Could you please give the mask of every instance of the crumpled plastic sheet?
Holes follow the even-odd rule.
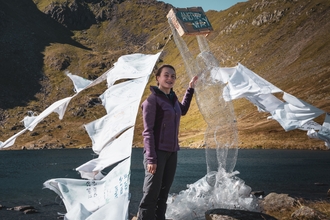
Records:
[[[219,208],[258,211],[258,206],[256,197],[251,194],[251,187],[245,184],[245,182],[236,176],[240,172],[236,171],[228,174],[223,168],[217,171],[219,172],[213,171],[205,175],[204,177],[192,184],[187,185],[187,189],[182,191],[178,194],[170,194],[167,203],[168,204],[166,216],[167,218],[175,220],[185,220],[189,219],[194,220],[205,219],[205,213],[207,210]]]

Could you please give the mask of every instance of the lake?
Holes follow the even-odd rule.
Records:
[[[0,192],[0,204],[6,207],[22,205],[33,205],[40,213],[27,215],[4,209],[0,210],[0,219],[57,219],[58,213],[66,213],[65,208],[60,198],[52,191],[48,189],[43,189],[43,182],[49,179],[58,178],[80,178],[80,175],[73,169],[96,157],[91,149],[62,149],[60,150],[0,151],[0,163],[1,167],[0,178],[1,183]],[[253,150],[239,149],[235,170],[240,172],[237,176],[255,191],[264,191],[266,195],[272,192],[285,193],[291,196],[309,199],[327,199],[326,194],[330,187],[330,151],[290,150]],[[175,180],[171,189],[171,193],[177,193],[186,189],[187,184],[191,184],[203,177],[206,173],[205,150],[201,149],[180,149],[178,166]],[[129,209],[129,213],[136,213],[138,204],[142,195],[142,188],[144,172],[142,162],[142,149],[134,148],[132,152],[130,191],[132,195]]]

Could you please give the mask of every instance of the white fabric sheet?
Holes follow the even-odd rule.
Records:
[[[252,96],[247,96],[246,98],[257,107],[259,112],[270,112],[274,111],[277,107],[283,103],[283,102],[276,97],[272,94],[268,93],[270,94],[263,94]]]
[[[318,132],[317,133],[316,129],[311,128],[313,129],[308,130],[307,135],[311,138],[313,138],[325,141],[325,147],[326,145],[329,149],[330,147],[330,113],[326,113],[326,116],[324,122],[321,127],[320,127]]]
[[[27,129],[31,131],[34,129],[37,124],[50,114],[54,112],[58,113],[60,121],[61,120],[62,120],[65,113],[67,107],[69,103],[73,97],[68,97],[61,100],[57,101],[47,108],[39,115],[35,117],[36,116],[32,116],[34,120],[30,120],[31,117],[28,116],[24,118],[24,124]]]
[[[253,96],[257,95],[273,93],[281,92],[283,91],[272,84],[256,74],[247,68],[240,64],[236,65],[236,71],[230,76],[228,80],[228,84],[224,87],[223,92],[223,97],[225,101],[228,101],[249,96]]]
[[[15,142],[17,137],[24,133],[27,129],[26,128],[24,129],[12,136],[4,142],[1,142],[0,140],[0,149],[5,148],[7,148],[13,146]]]
[[[97,175],[104,169],[130,156],[132,151],[132,144],[134,133],[134,128],[132,127],[126,131],[116,139],[108,144],[100,153],[99,157],[89,161],[75,169],[80,172],[82,178],[91,179],[98,179]]]
[[[100,96],[102,103],[106,109],[107,115],[85,125],[86,130],[92,141],[93,145],[93,151],[100,156],[76,168],[81,174],[82,178],[92,178],[95,180],[87,180],[61,179],[55,179],[45,182],[45,187],[50,188],[62,197],[67,210],[66,219],[107,219],[111,220],[116,219],[127,219],[128,215],[129,193],[128,194],[129,182],[129,174],[130,168],[126,161],[130,161],[130,158],[124,159],[131,156],[134,126],[139,105],[146,84],[160,54],[152,55],[134,54],[121,57],[112,69],[106,72],[108,85],[108,90]],[[101,171],[105,168],[119,162],[121,163],[113,168],[109,174],[104,177]],[[116,80],[127,79],[130,81],[119,83],[115,85]],[[96,185],[93,188],[85,189],[87,183]],[[90,198],[86,199],[86,189],[89,193]],[[99,196],[104,194],[105,199]],[[87,85],[87,88],[94,83]],[[123,167],[122,163],[127,164]],[[120,162],[123,158],[124,162]]]
[[[145,86],[154,67],[157,60],[158,60],[160,53],[153,55],[133,54],[120,57],[111,70],[107,75],[107,80],[109,89],[100,97],[107,111],[107,115],[86,125],[85,128],[91,139],[93,144],[93,151],[98,154],[99,154],[104,147],[116,138],[121,133],[125,130],[133,126],[134,126],[139,105]],[[126,82],[113,85],[118,79],[137,79],[130,82]]]
[[[312,130],[320,130],[322,126],[316,122],[312,120],[310,121],[309,121],[305,123],[300,127],[298,129],[306,131],[314,129]]]
[[[72,80],[75,90],[75,91],[77,94],[83,90],[86,89],[90,88],[102,82],[107,79],[107,76],[108,72],[112,70],[112,68],[110,69],[104,73],[99,77],[93,81],[91,81],[76,75],[74,75],[68,72],[66,72],[67,76]]]
[[[72,97],[68,97],[58,101],[54,103],[43,111],[40,115],[36,116],[26,116],[23,120],[23,122],[25,127],[26,128],[14,135],[4,142],[0,142],[0,149],[3,148],[7,148],[13,146],[15,142],[17,137],[24,133],[27,130],[33,131],[36,125],[40,122],[46,117],[53,112],[58,113],[60,121],[62,119],[63,119],[64,114],[67,107]]]
[[[102,180],[87,180],[63,178],[51,179],[44,182],[44,187],[51,189],[61,197],[67,210],[66,219],[71,220],[86,219],[90,216],[89,214],[95,212],[105,205],[111,203],[110,207],[114,207],[116,211],[109,209],[107,213],[115,212],[118,214],[113,219],[123,220],[126,219],[127,213],[127,200],[129,192],[130,174],[130,157],[114,167]],[[120,205],[115,204],[119,202],[123,202],[122,196],[125,198],[125,202]],[[83,215],[89,215],[89,216],[81,216]],[[81,210],[85,210],[82,213]]]
[[[101,150],[123,132],[128,129],[134,126],[139,102],[136,102],[136,106],[124,106],[120,109],[118,108],[105,116],[90,123],[85,125],[85,128],[92,141],[92,145],[93,150],[96,154],[100,154]]]
[[[160,56],[161,52],[158,53],[154,55],[135,54],[132,54],[123,56],[122,55],[114,65],[114,68],[108,73],[107,82],[109,87],[114,84],[117,80],[122,79],[133,79],[141,77],[150,75],[154,67],[156,62]]]
[[[273,115],[267,118],[277,120],[283,128],[287,131],[299,128],[309,121],[312,120],[322,114],[326,112],[313,106],[287,93],[284,93],[283,98],[286,102],[280,105],[277,109],[270,113]]]
[[[26,117],[22,120],[25,127],[25,129],[14,135],[4,142],[0,141],[0,149],[9,147],[14,145],[16,138],[22,134],[27,130],[28,130],[32,131],[38,123],[44,119],[46,117],[53,112],[58,113],[59,115],[59,119],[62,120],[65,113],[67,107],[71,99],[77,95],[78,94],[77,92],[74,96],[65,98],[54,103],[46,109],[39,115],[34,115],[28,116]],[[89,88],[98,84],[105,80],[107,76],[107,72],[106,72],[95,80],[91,82],[82,78],[81,77],[70,74],[70,76],[67,74],[73,82],[74,86],[75,86],[75,90],[81,91],[85,89]]]
[[[99,77],[93,81],[92,82],[92,83],[88,85],[85,89],[91,88],[92,87],[106,80],[107,78],[108,72],[112,70],[112,68],[109,69],[109,70],[104,73]]]
[[[87,215],[88,216],[91,216],[93,212],[88,211],[84,206],[83,204],[79,203],[73,207],[70,211],[71,212],[67,212],[64,217],[64,220],[86,220]]]
[[[120,220],[124,220],[128,219],[128,213],[129,201],[130,197],[129,194],[124,194],[118,198],[114,199],[110,201],[99,209],[98,211],[92,213],[86,220],[112,220],[116,219]]]
[[[76,93],[78,93],[83,90],[93,82],[91,81],[76,75],[72,75],[71,73],[67,72],[66,75],[72,80],[75,90]]]
[[[235,72],[237,68],[237,66],[235,67],[213,67],[210,72],[213,82],[217,82],[228,83],[229,79]]]
[[[136,105],[136,103],[140,101],[149,78],[149,74],[147,76],[131,80],[114,85],[107,89],[100,97],[102,103],[106,110],[108,114],[113,111],[117,108],[121,108],[123,105],[127,106],[132,105]]]
[[[247,68],[240,64],[239,64],[234,68],[214,68],[211,70],[211,74],[213,81],[218,82],[227,83],[223,90],[223,96],[224,100],[229,101],[236,99],[245,97],[247,99],[257,107],[259,112],[267,112],[271,114],[267,119],[273,119],[278,121],[283,128],[287,131],[295,129],[308,130],[308,136],[326,141],[326,146],[330,145],[330,124],[328,129],[326,122],[322,126],[312,120],[325,112],[324,111],[313,106],[283,91],[270,83]],[[284,102],[271,93],[277,93],[279,92],[283,93],[283,98]],[[319,133],[315,131],[319,129]]]

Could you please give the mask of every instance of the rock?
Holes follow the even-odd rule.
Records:
[[[102,104],[102,100],[101,99],[97,97],[98,98],[90,98],[87,104],[87,107],[90,108],[96,106],[94,105],[98,105]]]
[[[13,207],[11,208],[7,208],[7,210],[22,211],[24,211],[30,209],[34,209],[34,207],[29,205],[22,205],[20,206]]]
[[[262,200],[260,206],[261,204],[262,209],[268,211],[274,211],[287,210],[291,208],[296,204],[296,200],[293,198],[288,196],[288,194],[284,194],[270,193]]]
[[[329,184],[325,183],[316,182],[315,184],[314,182],[314,185],[319,186],[327,186]]]
[[[14,211],[20,211],[24,213],[25,214],[30,214],[39,212],[32,206],[28,205],[20,205],[22,206],[17,206],[9,208],[7,208],[7,210]],[[0,210],[2,208],[1,204],[0,206]]]
[[[91,25],[96,23],[95,16],[92,11],[90,11],[89,7],[85,7],[83,4],[76,2],[78,1],[72,1],[74,2],[70,4],[66,3],[59,4],[61,3],[52,3],[45,8],[44,13],[63,25],[64,26],[72,30],[80,30],[89,28]]]
[[[327,197],[330,197],[330,188],[327,193]]]
[[[257,197],[264,196],[265,192],[264,194],[264,191],[255,191],[251,192],[251,194]]]
[[[43,145],[40,149],[63,149],[65,148],[64,144],[60,143],[47,143]]]
[[[45,64],[52,69],[58,71],[62,71],[66,69],[70,66],[71,62],[71,58],[68,55],[64,54],[53,54],[48,56],[47,56],[45,60]]]
[[[37,210],[35,209],[27,209],[23,211],[25,213],[23,214],[28,214],[37,213]]]
[[[40,134],[37,132],[33,132],[29,135],[32,136],[38,136]]]
[[[284,16],[285,12],[284,10],[275,10],[273,13],[269,12],[264,12],[256,17],[257,18],[253,19],[252,25],[259,26],[260,26],[266,23],[279,22],[282,17]]]
[[[263,213],[248,211],[240,210],[220,209],[213,209],[205,212],[205,219],[208,220],[242,220],[240,219],[249,220],[275,220],[277,219],[269,215]]]
[[[81,117],[84,116],[84,112],[86,112],[86,109],[83,107],[78,107],[78,109],[74,109],[76,110],[71,113],[75,116]]]
[[[327,220],[329,219],[326,214],[325,214],[313,209],[306,206],[301,206],[300,208],[293,213],[292,213],[291,217],[294,219],[309,220]]]
[[[137,217],[135,216],[130,220],[137,220]],[[171,219],[165,219],[168,220],[173,220]]]

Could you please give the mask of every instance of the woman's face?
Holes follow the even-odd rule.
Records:
[[[173,87],[175,83],[176,79],[176,75],[175,71],[171,68],[167,67],[164,67],[161,72],[160,76],[156,76],[158,77],[156,78],[159,84],[159,87],[160,89],[168,94]]]

